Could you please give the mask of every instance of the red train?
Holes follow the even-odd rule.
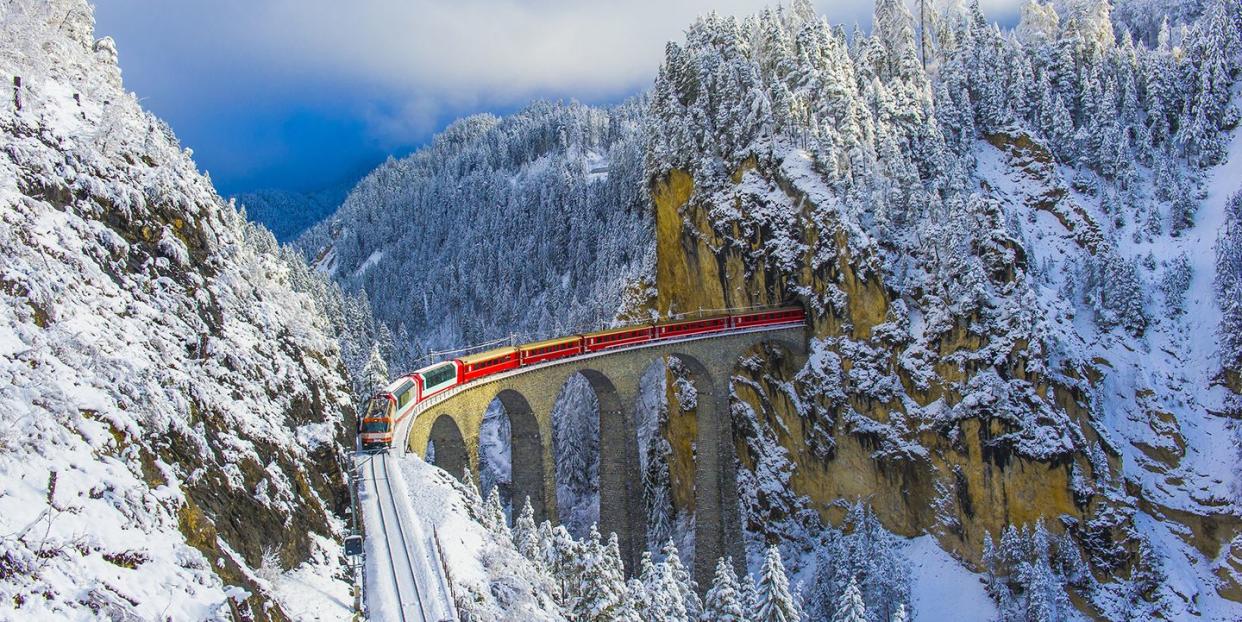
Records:
[[[805,323],[805,312],[802,308],[792,307],[740,314],[724,315],[622,327],[526,344],[499,348],[432,365],[396,379],[382,392],[375,395],[359,426],[363,447],[390,446],[395,428],[408,417],[418,403],[446,390],[506,371],[611,349],[629,347],[653,341],[674,340],[693,336],[776,325],[792,325]]]

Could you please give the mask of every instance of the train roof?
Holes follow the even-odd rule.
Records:
[[[412,384],[414,383],[413,379],[408,375],[397,377],[386,386],[384,393],[395,394],[404,388],[407,383]]]
[[[563,344],[566,343],[576,342],[580,337],[576,335],[567,337],[546,340],[529,343],[519,346],[519,350],[527,350]]]
[[[497,348],[468,356],[458,357],[456,360],[464,365],[470,365],[502,356],[506,354],[516,353],[519,348],[512,346]]]
[[[707,315],[696,317],[692,317],[688,316],[679,318],[671,318],[665,321],[657,323],[659,325],[670,325],[679,324],[702,321],[709,321],[713,320],[726,319],[730,317],[728,314],[717,314],[713,315]]]
[[[582,334],[585,337],[590,337],[603,336],[646,328],[650,328],[651,324],[638,324],[636,325],[632,325],[587,333]]]
[[[735,313],[731,315],[735,316],[745,316],[776,312],[797,311],[804,311],[804,309],[797,305],[789,305],[780,307],[755,309],[750,311]]]
[[[447,364],[452,365],[454,361],[450,360],[448,361],[443,361],[430,365],[424,367],[414,371],[411,375],[419,374],[423,374],[435,368],[440,367]]]

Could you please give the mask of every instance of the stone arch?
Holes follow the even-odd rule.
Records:
[[[686,372],[694,388],[693,412],[695,423],[693,456],[694,464],[694,510],[695,514],[694,575],[702,590],[710,586],[717,558],[732,557],[737,571],[745,571],[745,559],[739,513],[733,431],[725,385],[718,382],[698,358],[681,352],[673,352],[669,358],[675,359]]]
[[[460,480],[465,470],[469,465],[469,456],[463,436],[455,419],[447,414],[441,414],[432,425],[429,437],[429,444],[434,446],[434,464]]]
[[[634,415],[624,404],[613,382],[603,373],[594,369],[583,369],[578,372],[588,381],[598,400],[600,440],[599,448],[600,530],[603,534],[616,533],[626,573],[632,576],[638,569],[642,555],[646,548],[646,519],[642,489]]]
[[[536,523],[540,523],[548,517],[544,475],[544,444],[539,424],[526,397],[516,390],[506,389],[499,392],[495,399],[501,402],[510,424],[511,502],[515,518],[521,510],[526,499],[530,499]]]

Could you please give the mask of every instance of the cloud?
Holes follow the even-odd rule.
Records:
[[[574,98],[593,103],[616,101],[646,88],[654,78],[668,41],[679,40],[693,19],[710,11],[743,16],[776,4],[768,0],[330,0],[96,0],[100,34],[116,37],[128,86],[138,92],[156,112],[171,119],[179,132],[210,151],[199,150],[217,169],[236,176],[228,167],[245,168],[252,177],[260,163],[241,165],[244,160],[262,160],[270,146],[250,137],[231,148],[222,132],[253,133],[256,120],[278,118],[292,109],[335,119],[351,116],[364,127],[354,148],[372,153],[417,144],[455,117],[480,110],[511,111],[535,97]],[[834,23],[869,25],[874,0],[815,0],[820,13]],[[984,9],[994,18],[1007,19],[1019,0],[983,0]],[[298,145],[297,137],[285,137],[285,146]]]
[[[147,64],[167,78],[147,94],[180,100],[185,106],[218,103],[232,92],[301,95],[309,99],[372,99],[357,102],[382,132],[422,131],[440,115],[464,102],[505,107],[536,96],[571,97],[596,101],[614,99],[642,89],[653,79],[667,41],[677,39],[696,16],[712,11],[743,16],[768,6],[767,0],[635,0],[628,2],[596,2],[565,0],[267,0],[185,0],[174,3],[151,3],[145,0],[97,0],[109,24],[130,32],[118,35],[123,65]],[[847,0],[822,4],[833,21],[866,21],[872,0]],[[394,115],[414,114],[423,120],[384,119],[377,109],[387,109]],[[126,53],[127,45],[140,38],[149,44],[135,56]]]

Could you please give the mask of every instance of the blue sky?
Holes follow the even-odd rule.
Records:
[[[421,145],[453,119],[477,112],[507,113],[538,97],[573,99],[596,104],[612,104],[648,87],[661,61],[665,42],[678,39],[695,16],[711,10],[744,16],[770,4],[767,0],[632,0],[628,2],[569,0],[96,0],[97,35],[116,39],[126,87],[139,95],[144,106],[167,121],[225,195],[261,188],[314,190],[357,179],[390,154],[402,155]],[[816,1],[817,8],[834,23],[868,23],[873,0]],[[990,16],[1004,20],[1013,14],[1016,0],[983,2]]]

